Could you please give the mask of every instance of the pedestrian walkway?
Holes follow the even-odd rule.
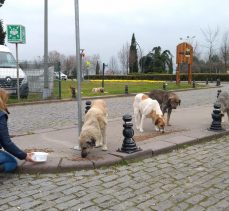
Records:
[[[81,158],[80,151],[74,149],[74,146],[78,146],[78,128],[75,126],[58,129],[48,129],[34,131],[36,133],[12,137],[14,142],[23,149],[30,151],[45,151],[49,153],[47,162],[41,163],[31,163],[24,161],[19,161],[19,166],[18,171],[22,173],[45,173],[64,172],[73,170],[88,169],[92,169],[105,166],[112,165],[124,162],[125,160],[146,158],[177,149],[191,144],[198,143],[229,134],[229,123],[223,123],[222,127],[226,130],[218,132],[209,131],[208,129],[212,123],[212,119],[211,115],[213,110],[213,106],[205,105],[207,106],[197,106],[189,108],[178,108],[177,110],[173,110],[170,123],[173,125],[165,128],[166,130],[164,134],[155,131],[150,119],[147,119],[144,123],[144,133],[140,133],[133,127],[135,133],[134,138],[136,142],[136,145],[142,149],[141,151],[129,154],[116,151],[122,147],[123,140],[124,138],[122,133],[123,129],[123,121],[121,118],[109,120],[108,124],[107,133],[108,151],[104,152],[99,148],[92,149],[87,158]],[[132,119],[133,125],[134,123],[134,119]]]

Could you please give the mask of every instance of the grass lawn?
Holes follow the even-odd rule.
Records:
[[[128,92],[131,93],[135,93],[148,92],[154,89],[163,89],[163,83],[165,82],[159,81],[135,81],[137,80],[129,81],[125,80],[125,81],[116,80],[109,81],[105,80],[104,83],[105,93],[92,93],[92,88],[99,87],[103,86],[101,81],[88,81],[86,80],[81,83],[81,96],[83,97],[94,96],[115,95],[120,94],[124,94],[125,92],[125,85],[128,85]],[[65,80],[67,81],[62,80],[61,83],[61,98],[64,99],[71,98],[72,94],[71,93],[70,85],[76,88],[77,91],[77,81],[75,80]],[[24,102],[42,100],[42,93],[29,93],[29,95],[28,99],[20,99],[19,101],[14,97],[10,97],[9,101],[9,104],[19,102]],[[181,84],[177,86],[175,82],[167,82],[166,90],[170,90],[185,89],[192,88],[192,85],[189,85],[187,82],[183,83],[179,83]],[[50,99],[58,99],[59,97],[59,81],[55,79],[54,84],[54,88],[53,95]],[[197,89],[198,88],[205,87],[205,85],[196,84]]]

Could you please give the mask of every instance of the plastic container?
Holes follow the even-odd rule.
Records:
[[[44,152],[33,152],[32,157],[32,159],[36,162],[46,162],[47,161],[48,153]]]

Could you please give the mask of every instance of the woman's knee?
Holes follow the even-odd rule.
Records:
[[[11,172],[15,170],[17,166],[17,162],[7,162],[9,163],[4,163],[3,167],[4,165],[3,169],[4,167],[4,172],[7,172],[5,173],[10,172]]]

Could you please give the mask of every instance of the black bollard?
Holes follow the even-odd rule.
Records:
[[[216,81],[216,86],[220,86],[220,79],[218,77]]]
[[[85,110],[85,115],[91,107],[91,101],[86,101],[85,105],[86,103]]]
[[[208,85],[208,77],[206,80],[206,85]]]
[[[221,90],[218,90],[217,93],[217,98],[218,98],[221,92]]]
[[[196,87],[196,83],[194,79],[193,81],[192,86],[194,89]]]
[[[165,81],[163,84],[163,90],[166,90],[167,84]]]
[[[143,150],[139,147],[137,147],[135,142],[133,138],[134,134],[133,125],[131,122],[132,118],[132,116],[127,114],[123,116],[123,120],[125,123],[123,125],[124,129],[123,130],[123,134],[124,138],[123,143],[121,149],[119,148],[117,151],[119,152],[128,153],[128,154],[140,151]]]
[[[71,89],[72,98],[76,98],[76,92],[75,87],[72,87],[71,85],[70,89]]]
[[[207,130],[214,131],[221,131],[226,130],[222,128],[221,123],[222,116],[221,115],[221,109],[220,111],[221,106],[220,103],[216,102],[215,101],[214,108],[212,115],[212,118],[213,120],[211,125],[209,129]]]
[[[125,94],[128,94],[128,85],[125,85]]]

